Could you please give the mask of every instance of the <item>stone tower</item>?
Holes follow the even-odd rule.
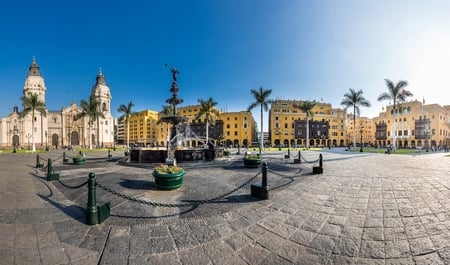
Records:
[[[96,78],[96,82],[92,89],[91,96],[89,97],[93,98],[99,102],[99,107],[101,112],[107,117],[111,112],[110,108],[111,102],[112,97],[111,96],[110,90],[107,84],[106,83],[105,78],[100,68],[98,74]]]
[[[105,80],[105,78],[100,68],[96,78],[96,82],[92,89],[91,95],[91,99],[95,99],[99,104],[99,111],[103,113],[104,118],[98,118],[94,126],[96,133],[94,137],[98,140],[94,141],[97,145],[112,144],[114,141],[114,119],[111,113],[111,102],[112,98],[111,94],[110,89]]]
[[[39,67],[34,56],[33,57],[32,62],[29,68],[29,69],[25,82],[25,84],[23,89],[23,93],[24,97],[29,95],[27,94],[37,94],[38,96],[39,101],[43,102],[45,105],[45,100],[46,88],[43,76],[40,74]]]

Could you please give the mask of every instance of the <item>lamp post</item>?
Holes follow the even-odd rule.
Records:
[[[363,152],[363,132],[364,128],[361,122],[360,129],[360,152]]]
[[[281,150],[281,136],[280,131],[277,127],[276,132],[276,133],[279,137],[279,150]]]
[[[30,141],[31,135],[32,134],[28,133],[27,132],[26,137],[28,140],[28,150],[30,150]]]
[[[17,126],[14,126],[13,133],[13,153],[16,153],[17,144],[18,144],[17,142],[16,135],[18,132]]]

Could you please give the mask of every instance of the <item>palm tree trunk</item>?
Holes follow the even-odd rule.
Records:
[[[207,146],[209,141],[208,134],[209,136],[209,131],[208,126],[209,128],[208,124],[209,126],[208,120],[206,120],[206,144]]]
[[[356,107],[354,104],[353,118],[354,122],[353,135],[354,136],[353,143],[354,148],[356,151]]]
[[[127,118],[127,152],[129,149],[129,121]]]
[[[309,120],[307,116],[306,123],[306,143],[305,145],[308,150],[310,144],[309,141]]]
[[[393,130],[391,131],[393,134],[393,141],[392,150],[395,151],[396,149],[396,103],[394,99],[393,114],[394,112],[393,118],[394,122],[393,120]]]
[[[89,120],[89,131],[88,129],[89,133],[89,150],[92,150],[92,142],[91,127],[91,123]]]
[[[35,152],[36,150],[35,142],[34,129],[34,110],[32,113],[32,152]]]
[[[263,138],[264,138],[263,135],[263,106],[261,103],[261,121],[260,138],[260,156],[261,154],[261,153],[264,147]]]

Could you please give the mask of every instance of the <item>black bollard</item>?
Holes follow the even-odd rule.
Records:
[[[301,152],[299,149],[298,154],[298,158],[294,158],[294,163],[297,164],[301,164]]]
[[[110,202],[97,202],[96,195],[96,182],[95,173],[89,173],[88,186],[88,191],[87,214],[87,225],[93,225],[100,224],[108,218],[110,217]]]
[[[313,174],[321,174],[323,173],[323,169],[322,154],[319,154],[319,166],[317,167],[313,167]]]
[[[47,171],[47,175],[46,179],[47,181],[51,181],[58,180],[59,178],[59,173],[55,173],[52,166],[52,162],[50,158],[48,160]]]
[[[112,151],[108,150],[108,158],[111,158],[112,157],[111,152]]]
[[[88,192],[87,213],[87,224],[90,225],[94,225],[98,224],[98,218],[96,198],[96,181],[95,174],[91,172],[90,174],[89,172],[88,187]]]
[[[251,195],[254,197],[261,199],[268,199],[269,197],[269,192],[267,184],[267,171],[268,167],[266,162],[263,162],[262,165],[262,181],[251,185]]]
[[[40,162],[39,161],[39,154],[37,154],[36,159],[36,168],[40,168],[41,166]]]
[[[68,158],[67,160],[66,155],[64,151],[63,153],[63,163],[67,163],[68,162]]]

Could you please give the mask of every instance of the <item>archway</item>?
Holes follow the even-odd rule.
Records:
[[[249,140],[245,139],[243,141],[243,146],[248,147],[248,141]]]
[[[57,147],[58,145],[58,136],[57,134],[53,134],[52,137],[52,146],[53,146]]]
[[[230,148],[231,146],[232,148],[232,141],[228,139],[226,141],[226,146]]]
[[[237,139],[236,138],[233,142],[234,147],[238,147],[239,143],[239,140]]]
[[[79,135],[77,131],[72,131],[71,136],[71,137],[70,141],[71,145],[75,145],[76,146],[80,144],[79,139]]]

